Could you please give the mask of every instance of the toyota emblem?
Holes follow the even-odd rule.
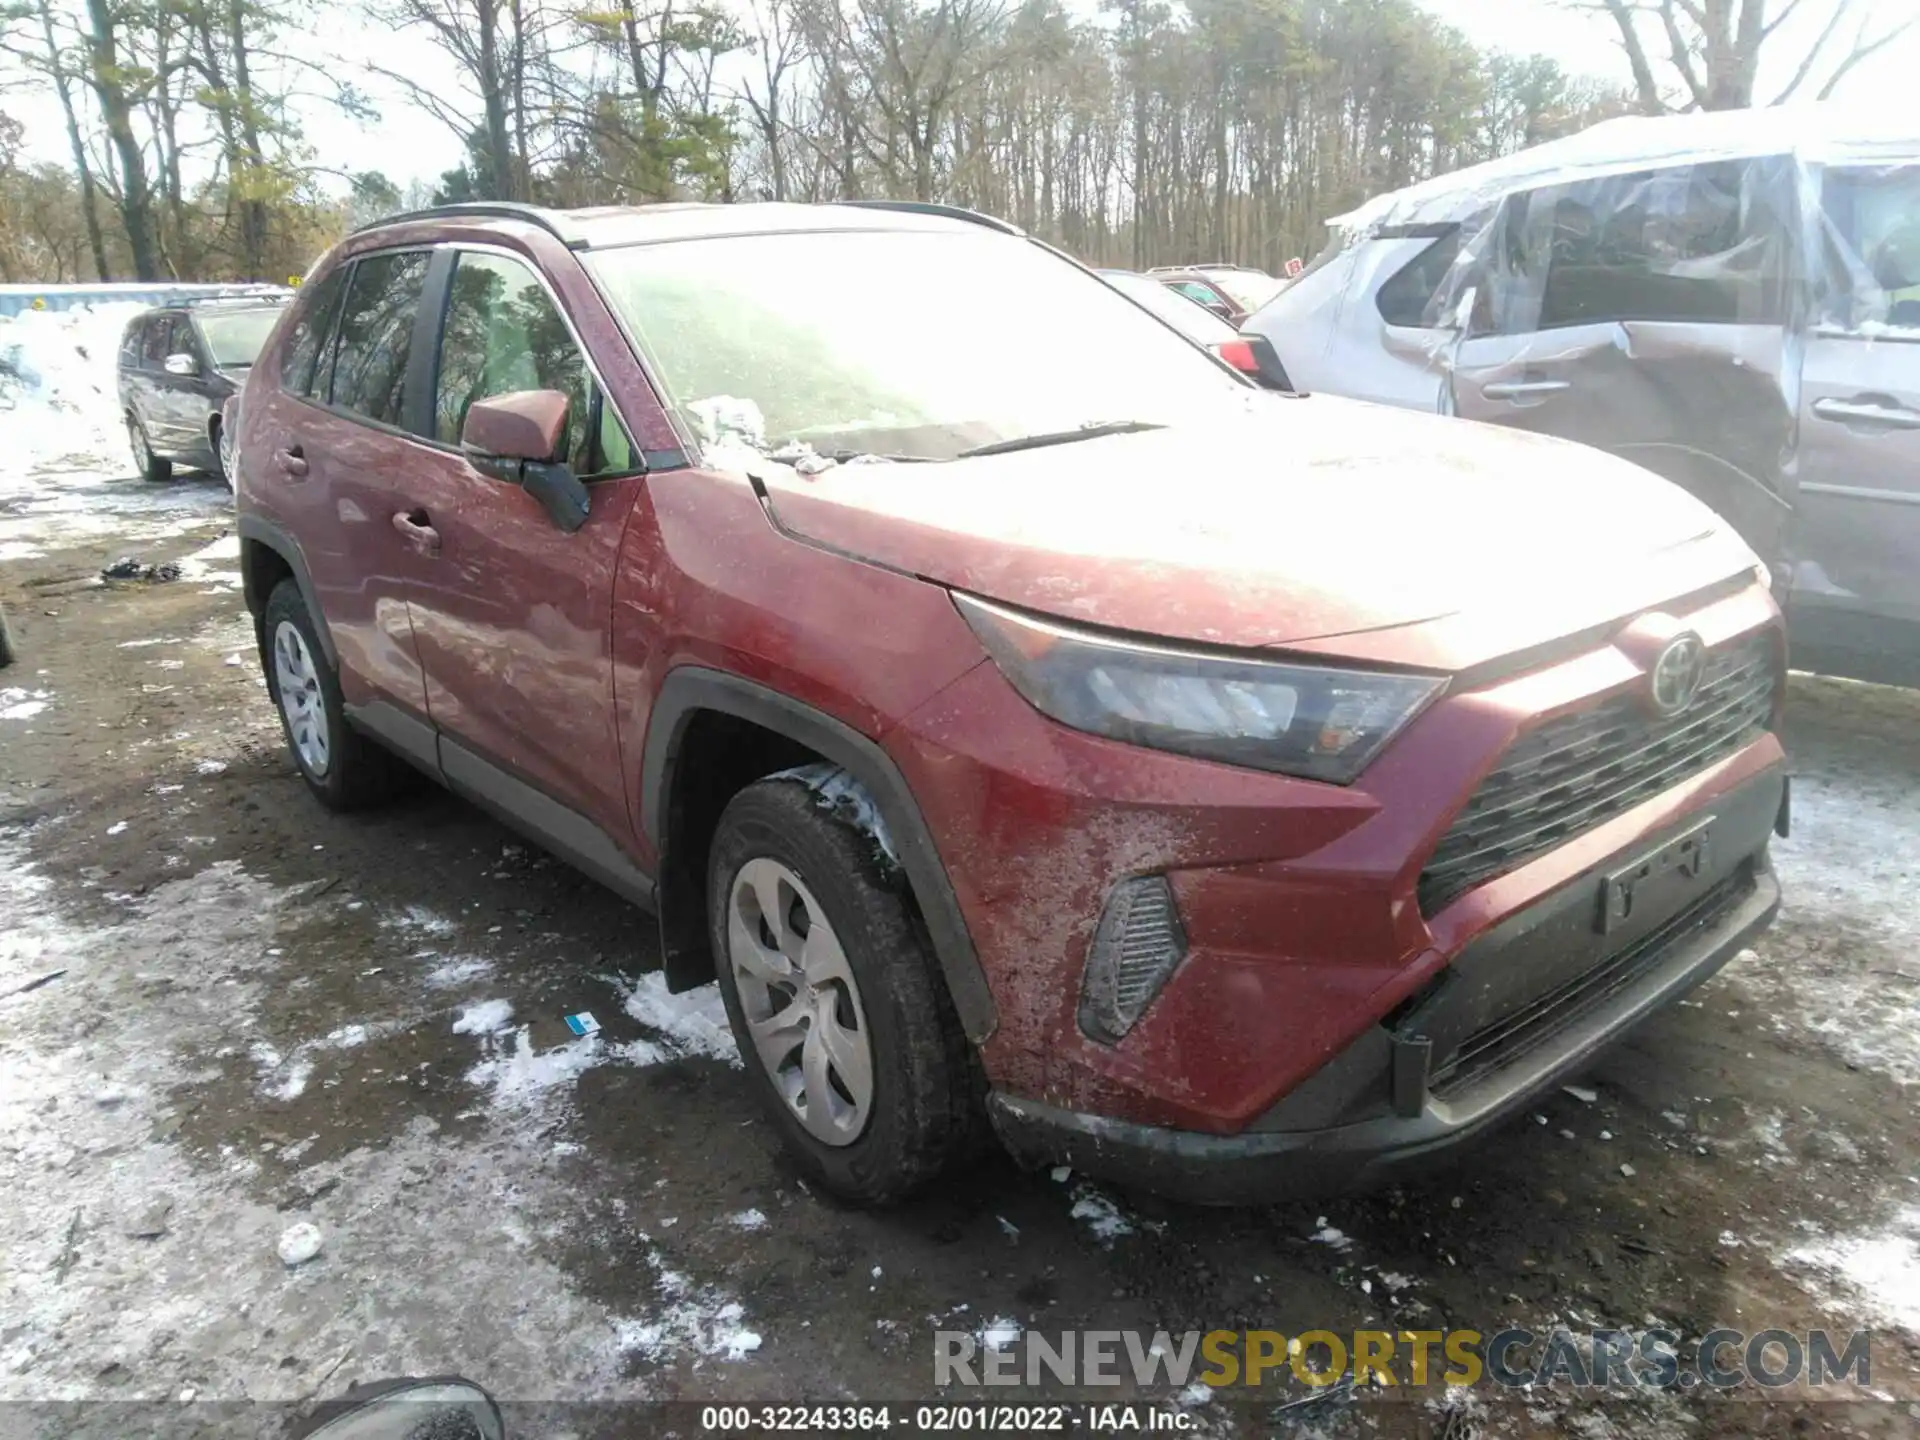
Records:
[[[1694,699],[1703,673],[1706,653],[1704,643],[1698,636],[1689,632],[1676,636],[1661,650],[1652,667],[1650,675],[1649,698],[1656,713],[1663,717],[1673,717],[1687,709]]]

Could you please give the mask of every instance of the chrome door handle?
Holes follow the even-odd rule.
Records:
[[[1902,407],[1828,398],[1816,401],[1812,408],[1815,415],[1829,421],[1874,425],[1886,428],[1906,430],[1920,430],[1920,412]]]
[[[1571,389],[1571,382],[1560,380],[1540,380],[1536,381],[1517,381],[1493,382],[1483,386],[1482,393],[1487,399],[1508,400],[1542,397]]]

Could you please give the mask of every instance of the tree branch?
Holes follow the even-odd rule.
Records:
[[[1864,19],[1854,47],[1819,91],[1817,99],[1828,100],[1848,74],[1859,64],[1903,35],[1920,22],[1920,15],[1904,20],[1872,42],[1861,44],[1865,31]]]

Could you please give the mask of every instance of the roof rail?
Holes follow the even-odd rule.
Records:
[[[833,202],[844,206],[930,215],[968,222],[1015,236],[1024,236],[1025,232],[1008,221],[965,208],[932,202],[884,200],[845,200]]]
[[[518,202],[496,201],[477,201],[444,204],[382,217],[358,228],[350,233],[357,234],[401,223],[440,219],[479,218],[512,219],[536,225],[570,246],[582,243],[584,237],[577,231],[565,225],[560,213],[538,206]]]
[[[295,291],[285,287],[263,286],[258,289],[240,289],[230,293],[190,296],[173,303],[182,308],[193,308],[210,305],[257,303],[283,304],[292,301]]]

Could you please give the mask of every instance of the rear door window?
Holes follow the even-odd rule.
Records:
[[[330,340],[347,269],[343,265],[306,288],[300,302],[301,309],[286,343],[280,376],[282,389],[297,395],[305,395],[311,392],[317,357]]]
[[[407,372],[413,331],[429,261],[426,250],[374,254],[356,262],[342,308],[334,350],[329,394],[332,405],[385,425],[402,426],[405,422]]]
[[[1828,275],[1822,295],[1822,319],[1829,325],[1854,333],[1871,334],[1880,329],[1920,332],[1920,165],[1829,170],[1824,178],[1822,201],[1828,237]]]

